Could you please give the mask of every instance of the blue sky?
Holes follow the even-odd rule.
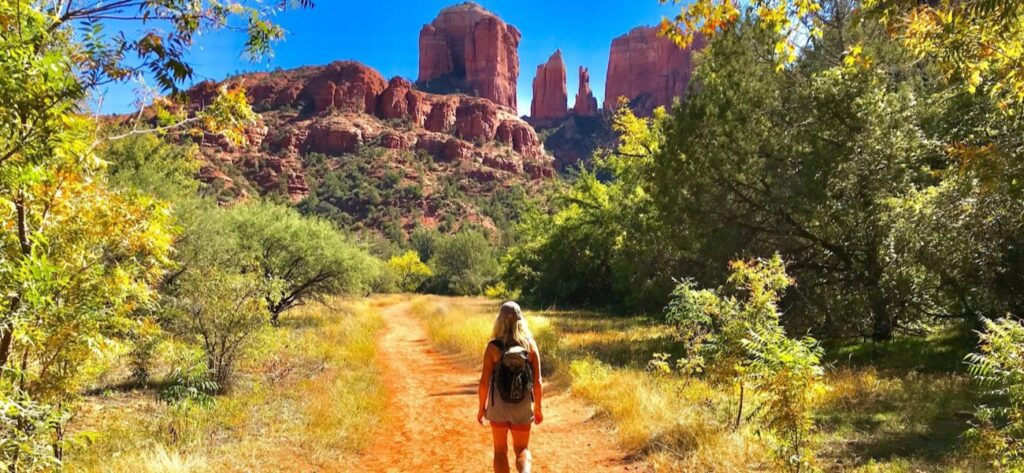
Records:
[[[322,64],[347,59],[360,61],[378,70],[387,78],[397,75],[416,80],[418,65],[418,37],[421,27],[432,20],[442,8],[459,2],[401,0],[366,2],[362,1],[318,0],[315,9],[290,11],[282,14],[275,20],[288,31],[286,39],[275,46],[275,56],[254,64],[239,56],[245,39],[241,34],[219,31],[198,38],[191,53],[196,72],[195,80],[222,79],[239,72]],[[478,0],[482,5],[519,29],[523,36],[520,46],[519,114],[528,114],[532,92],[532,81],[538,64],[543,63],[557,49],[561,49],[567,66],[569,106],[573,104],[577,86],[577,67],[582,64],[590,68],[592,88],[600,103],[603,99],[604,84],[611,40],[636,26],[657,24],[663,16],[672,16],[678,7],[659,5],[658,0],[596,0],[584,1],[498,0]],[[128,112],[135,100],[135,83],[110,86],[104,92],[102,113]]]

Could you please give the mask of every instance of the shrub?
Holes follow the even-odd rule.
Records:
[[[159,326],[154,320],[148,318],[143,320],[127,335],[132,345],[128,355],[132,379],[141,386],[149,382],[152,368],[152,361],[161,338],[161,330]]]
[[[1024,325],[1018,319],[1002,318],[995,320],[984,319],[985,330],[980,335],[979,351],[968,355],[967,360],[974,378],[995,401],[992,405],[979,405],[976,413],[979,424],[970,431],[991,461],[992,466],[1001,471],[1024,472]]]
[[[431,258],[429,264],[435,275],[435,286],[439,291],[458,295],[469,295],[480,294],[485,286],[496,279],[499,268],[490,243],[480,232],[469,230],[444,239],[439,244],[436,252]]]
[[[50,471],[59,467],[60,461],[54,454],[53,434],[55,429],[63,423],[61,410],[51,406],[47,406],[31,400],[25,392],[19,389],[0,384],[0,469],[13,472],[22,471]]]
[[[818,398],[826,390],[823,381],[824,370],[821,365],[822,351],[813,338],[794,339],[786,337],[782,330],[773,328],[752,331],[748,339],[743,340],[743,346],[748,351],[750,359],[747,370],[751,388],[760,394],[759,414],[763,425],[776,434],[776,453],[791,470],[804,471],[814,467],[814,453],[806,448],[809,443],[814,425],[812,414]]]
[[[417,252],[410,250],[401,255],[396,255],[389,259],[388,265],[392,272],[397,276],[399,288],[404,291],[416,291],[433,273],[429,267],[421,261]]]
[[[253,335],[266,321],[266,307],[262,297],[264,290],[259,281],[250,274],[233,274],[218,269],[208,268],[207,270],[190,272],[179,280],[175,296],[169,298],[168,308],[173,318],[173,326],[180,335],[192,339],[203,348],[207,367],[211,378],[221,392],[230,389],[235,366],[240,357],[248,350]]]
[[[740,385],[735,424],[738,428],[743,419],[746,388],[751,388],[760,404],[748,417],[756,416],[775,443],[777,455],[789,469],[800,471],[813,466],[814,456],[807,446],[814,424],[811,415],[816,399],[824,390],[821,361],[822,351],[813,338],[793,339],[788,337],[780,324],[779,300],[782,293],[791,283],[780,256],[776,255],[772,259],[731,262],[732,273],[726,286],[715,290],[698,290],[688,281],[678,286],[667,309],[667,319],[675,325],[677,335],[684,345],[686,355],[676,362],[680,369],[689,373],[705,373],[718,380],[735,380]],[[666,357],[661,355],[652,362],[652,367],[667,368]]]

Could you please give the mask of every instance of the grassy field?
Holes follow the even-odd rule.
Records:
[[[165,344],[158,349],[156,387],[138,388],[124,383],[128,373],[124,360],[117,360],[97,376],[96,385],[84,399],[84,409],[71,423],[72,434],[86,440],[66,454],[66,466],[69,471],[97,472],[276,471],[343,471],[349,468],[355,453],[369,437],[372,427],[382,420],[384,397],[376,361],[374,338],[384,323],[376,308],[386,302],[383,298],[358,301],[339,301],[298,309],[285,315],[279,327],[266,327],[259,333],[254,354],[240,367],[239,380],[229,395],[218,396],[212,405],[170,405],[156,399],[162,379],[171,365],[180,365],[181,359],[197,356],[182,347]]]
[[[652,319],[640,317],[622,318],[587,312],[541,311],[526,314],[544,355],[545,372],[556,389],[568,388],[595,406],[615,432],[618,442],[632,453],[646,456],[658,471],[772,471],[780,469],[755,426],[749,423],[734,429],[737,393],[732,385],[711,385],[701,380],[677,375],[658,375],[645,369],[654,352],[679,354],[668,327]],[[817,428],[811,443],[818,452],[818,467],[828,472],[892,472],[989,471],[983,464],[971,460],[962,435],[969,426],[969,412],[977,400],[960,363],[967,342],[956,337],[938,336],[910,347],[901,339],[887,344],[853,344],[833,347],[827,378],[828,391],[814,412]],[[462,354],[467,363],[477,363],[497,310],[497,302],[483,299],[422,297],[413,304],[413,310],[426,320],[432,341],[443,351]]]

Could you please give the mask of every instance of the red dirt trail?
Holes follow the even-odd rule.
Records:
[[[389,394],[389,421],[379,427],[376,437],[357,464],[358,471],[387,473],[410,472],[479,473],[491,471],[492,453],[490,428],[476,423],[478,371],[456,363],[452,357],[437,352],[428,341],[424,322],[408,312],[408,301],[384,308],[383,313],[388,326],[377,342],[384,372],[385,385]],[[614,445],[614,435],[590,419],[593,411],[566,394],[560,393],[545,398],[545,418],[542,424],[533,426],[530,448],[534,456],[533,473],[576,473],[638,471],[646,470],[639,464],[630,462]]]

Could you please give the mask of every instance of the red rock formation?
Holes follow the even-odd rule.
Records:
[[[328,123],[318,123],[309,127],[304,144],[304,149],[309,152],[316,152],[334,155],[355,151],[364,141],[362,130],[342,124]]]
[[[456,122],[456,112],[458,101],[446,100],[432,103],[429,114],[425,122],[424,127],[429,131],[446,133],[451,131]]]
[[[320,72],[307,82],[302,94],[312,100],[313,110],[317,112],[332,109],[359,111],[372,114],[376,112],[378,96],[386,89],[387,84],[378,72],[362,64],[350,61],[334,62],[323,68]]]
[[[387,90],[386,88],[378,99],[378,114],[383,118],[389,119],[398,118],[408,118],[416,114],[419,101],[415,96],[412,84],[407,80],[400,77],[395,77],[390,80]]]
[[[473,170],[487,176],[501,175],[512,180],[549,177],[553,175],[552,161],[532,127],[509,110],[487,99],[462,95],[440,95],[420,91],[408,80],[398,77],[386,82],[376,70],[355,62],[337,62],[323,67],[305,67],[287,71],[247,74],[230,79],[222,83],[201,83],[188,92],[196,107],[210,102],[222,86],[246,88],[255,109],[260,112],[260,122],[246,130],[248,144],[243,147],[233,146],[220,135],[208,133],[202,144],[205,161],[213,164],[204,168],[202,179],[245,191],[235,182],[230,182],[216,163],[243,169],[246,178],[264,191],[285,191],[296,201],[308,194],[307,176],[302,155],[314,152],[334,157],[359,151],[364,145],[396,152],[421,150],[433,155],[438,162],[454,163],[458,169]]]
[[[538,65],[536,75],[533,81],[533,94],[530,117],[534,119],[559,119],[567,116],[567,101],[566,68],[560,50],[556,50],[549,58],[545,64]]]
[[[612,41],[606,84],[604,105],[606,109],[615,109],[620,96],[630,100],[632,108],[640,115],[649,115],[657,106],[669,106],[675,97],[684,97],[694,66],[692,53],[705,45],[703,38],[697,38],[691,47],[684,49],[679,48],[669,39],[658,36],[658,27],[638,27]]]
[[[589,81],[590,79],[589,70],[583,66],[579,66],[579,86],[573,109],[573,113],[578,116],[591,116],[598,114],[598,106],[597,101],[592,92]]]
[[[484,142],[493,140],[498,126],[498,112],[496,107],[486,101],[477,101],[475,102],[460,103],[456,113],[456,136],[468,141]]]
[[[450,82],[458,88],[474,91],[479,96],[516,111],[516,83],[519,73],[518,46],[521,36],[517,29],[475,3],[468,2],[443,9],[435,20],[421,29],[419,43],[420,49],[419,82],[428,85],[433,81]]]

